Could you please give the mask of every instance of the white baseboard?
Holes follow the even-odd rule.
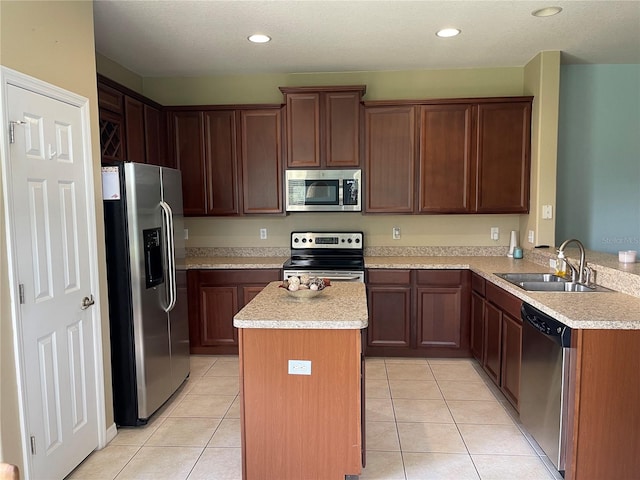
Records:
[[[107,428],[106,435],[106,443],[107,445],[115,438],[117,434],[117,430],[116,425],[114,422],[113,424]]]

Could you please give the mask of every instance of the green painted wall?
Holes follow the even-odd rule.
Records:
[[[437,70],[362,72],[297,74],[234,75],[226,76],[165,78],[143,78],[143,90],[145,95],[163,105],[235,104],[260,103],[280,103],[284,100],[278,86],[340,85],[357,84],[367,84],[366,100],[463,97],[516,96],[523,94],[523,69],[519,67],[508,68]]]
[[[558,149],[557,210],[556,245],[571,237],[579,238],[588,249],[612,253],[622,250],[640,250],[640,65],[566,65],[561,68],[561,84]]]

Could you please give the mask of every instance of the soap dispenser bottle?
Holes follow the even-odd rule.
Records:
[[[567,275],[567,267],[564,252],[560,251],[557,253],[556,268],[555,274],[560,277],[565,278]]]

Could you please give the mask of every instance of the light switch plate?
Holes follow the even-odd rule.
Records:
[[[534,243],[535,237],[535,233],[533,230],[529,230],[528,233],[528,242],[532,244]]]
[[[288,360],[288,374],[293,375],[311,375],[311,361],[303,360]]]

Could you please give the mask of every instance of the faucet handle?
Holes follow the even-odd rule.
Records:
[[[595,274],[596,272],[592,267],[586,266],[584,270],[585,278],[585,283],[586,285],[590,285],[595,282]]]

